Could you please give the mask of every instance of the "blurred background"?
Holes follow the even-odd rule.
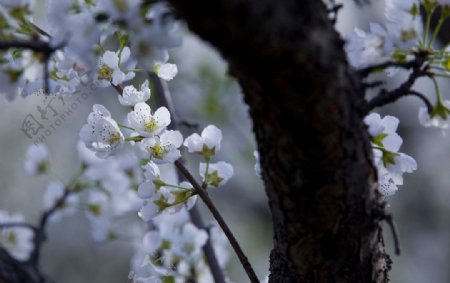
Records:
[[[272,242],[271,218],[262,182],[254,173],[254,163],[253,152],[255,144],[247,108],[243,101],[240,89],[235,80],[228,76],[226,64],[212,48],[185,30],[183,45],[171,53],[171,61],[178,64],[179,75],[169,84],[178,114],[182,119],[199,124],[199,130],[210,123],[222,128],[224,138],[218,158],[234,165],[235,175],[227,185],[210,194],[239,240],[261,279],[268,273],[269,255]],[[415,157],[419,168],[414,174],[406,174],[405,183],[396,194],[388,199],[389,205],[399,229],[402,254],[395,257],[390,230],[385,226],[385,238],[393,260],[392,283],[450,282],[450,145],[449,138],[437,130],[421,127],[417,119],[420,102],[411,96],[381,110],[382,115],[391,114],[401,119],[399,133],[405,141],[400,151]],[[43,271],[57,282],[127,282],[132,247],[126,242],[114,242],[98,245],[91,240],[88,223],[80,213],[49,226],[49,238],[43,249]],[[47,103],[41,95],[25,99],[19,98],[12,102],[0,101],[0,209],[12,212],[22,212],[30,222],[35,223],[42,209],[42,195],[48,179],[44,177],[27,177],[22,169],[26,150],[37,139],[29,138],[21,129],[23,122],[31,116],[38,117],[39,113],[37,107]],[[89,96],[85,100],[81,95],[63,98],[68,105],[78,104],[60,125],[54,125],[51,117],[44,125],[42,140],[50,149],[54,177],[66,182],[77,172],[79,165],[75,146],[78,139],[78,133],[94,103],[104,104],[118,120],[126,115],[126,109],[119,105],[116,93],[111,89],[85,89]],[[366,30],[370,21],[383,21],[383,5],[379,2],[357,8],[352,1],[347,1],[338,17],[338,29],[345,36],[356,26]],[[232,251],[228,272],[230,279],[234,282],[247,282],[247,278]],[[416,86],[433,99],[432,85],[420,80]],[[442,91],[446,97],[450,97],[448,82],[441,81]],[[389,85],[394,86],[405,78],[401,75],[389,79]],[[67,108],[55,100],[53,105],[56,111],[63,111]],[[209,213],[199,204],[206,220],[211,221]],[[195,172],[198,160],[194,156],[190,161]],[[141,82],[144,78],[138,75],[135,82]],[[183,129],[186,134],[191,130]]]

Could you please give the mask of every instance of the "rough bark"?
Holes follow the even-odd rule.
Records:
[[[271,210],[274,229],[274,245],[270,261],[270,282],[387,282],[389,259],[384,250],[380,222],[383,207],[376,192],[376,172],[372,165],[370,144],[366,129],[362,121],[362,114],[365,104],[360,80],[347,64],[343,48],[343,43],[330,21],[322,1],[312,0],[218,0],[214,1],[198,0],[169,0],[179,15],[184,18],[192,31],[216,47],[229,64],[230,73],[237,78],[243,90],[245,100],[248,105],[260,154],[264,180]]]

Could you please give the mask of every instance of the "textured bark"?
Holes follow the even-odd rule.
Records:
[[[2,248],[0,248],[0,283],[40,283],[40,282],[44,283],[46,282],[38,270],[28,263],[20,262],[15,259],[6,251]]]
[[[389,259],[385,253],[380,224],[383,207],[376,192],[376,171],[372,165],[370,144],[366,129],[362,121],[362,114],[365,104],[360,80],[348,66],[343,49],[343,42],[328,19],[327,11],[321,0],[219,0],[215,1],[197,0],[169,0],[179,15],[186,20],[190,29],[217,48],[229,64],[230,73],[237,78],[243,89],[245,101],[249,106],[259,150],[265,185],[273,218],[274,234],[274,245],[270,261],[270,282],[387,282]]]

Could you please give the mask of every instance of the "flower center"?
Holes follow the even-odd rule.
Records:
[[[98,79],[101,80],[105,80],[110,81],[112,78],[113,70],[105,64],[104,63],[98,71]]]
[[[147,121],[145,121],[145,126],[146,130],[153,133],[154,132],[157,130],[158,130],[159,126],[158,127],[157,121],[155,117],[151,117],[151,119]]]
[[[110,136],[109,143],[110,145],[114,145],[120,142],[120,135],[117,133],[112,133]]]

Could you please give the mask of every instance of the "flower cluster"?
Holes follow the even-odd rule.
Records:
[[[378,170],[378,191],[384,196],[389,196],[394,194],[398,189],[397,185],[403,185],[403,173],[410,173],[417,169],[416,161],[410,156],[400,152],[398,152],[403,141],[400,136],[396,133],[399,122],[399,120],[392,116],[386,116],[382,119],[378,113],[372,113],[364,119],[364,121],[368,127],[369,134],[372,138],[372,142],[374,159],[374,163]]]
[[[220,149],[220,145],[222,137],[222,131],[213,125],[209,125],[202,131],[201,136],[195,133],[186,138],[184,144],[188,149],[189,152],[195,153],[203,157],[205,161],[200,163],[199,172],[203,180],[203,184],[207,186],[218,187],[226,183],[234,174],[233,167],[229,164],[223,161],[216,163],[210,163],[212,158]]]
[[[154,72],[163,80],[172,80],[178,73],[177,65],[166,62],[169,60],[168,49],[181,45],[180,39],[172,34],[176,24],[175,20],[171,17],[169,8],[162,2],[149,5],[142,5],[137,1],[127,1],[120,2],[108,0],[96,1],[50,0],[46,7],[48,26],[38,27],[33,23],[32,1],[7,1],[1,3],[0,19],[2,23],[0,34],[1,41],[24,41],[39,42],[57,50],[46,60],[41,52],[14,48],[0,52],[0,82],[3,87],[0,94],[10,100],[14,99],[17,95],[27,96],[38,92],[42,89],[46,75],[42,70],[47,66],[48,86],[51,93],[74,94],[82,82],[92,79],[97,87],[117,86],[133,78],[136,71]],[[111,41],[116,41],[120,47],[116,52],[107,49]],[[138,60],[140,69],[136,69]]]
[[[372,65],[392,59],[394,60],[399,59],[404,60],[408,53],[405,50],[416,48],[423,33],[423,24],[419,12],[420,3],[419,0],[392,0],[386,1],[385,12],[387,22],[386,26],[376,23],[370,23],[370,32],[366,32],[356,27],[354,31],[349,37],[347,48],[348,57],[351,64],[356,67],[363,67]]]
[[[212,275],[207,267],[207,263],[202,255],[202,249],[208,239],[210,240],[218,256],[218,262],[223,269],[228,259],[228,253],[224,250],[226,242],[222,233],[218,233],[217,226],[209,230],[209,235],[203,230],[197,228],[189,222],[186,210],[182,210],[175,216],[167,214],[163,214],[155,218],[152,222],[156,228],[154,231],[147,232],[141,242],[137,243],[135,248],[136,252],[132,260],[132,270],[129,277],[135,282],[154,282],[158,279],[168,282],[185,282],[190,278],[195,278],[197,282],[213,282]]]
[[[33,231],[26,227],[21,227],[12,225],[12,226],[8,228],[4,228],[0,229],[0,246],[10,253],[14,258],[20,261],[25,261],[29,258],[30,254],[33,250],[34,246],[34,235]],[[0,225],[11,224],[16,224],[24,222],[24,217],[20,214],[11,214],[6,211],[0,210]]]
[[[385,70],[388,75],[393,75],[402,70],[401,64],[411,63],[410,68],[415,64],[420,67],[415,70],[421,70],[422,75],[412,74],[419,77],[425,74],[433,80],[436,97],[434,105],[429,104],[419,110],[419,122],[426,127],[435,127],[445,131],[448,127],[448,120],[450,112],[450,103],[442,97],[436,77],[442,77],[446,78],[450,77],[450,50],[447,43],[441,49],[434,49],[434,43],[443,25],[450,16],[450,6],[448,1],[424,0],[394,0],[385,2],[386,24],[372,23],[368,32],[355,28],[354,32],[348,37],[346,49],[349,61],[354,67],[363,68],[389,62],[385,67],[375,68],[373,73]],[[440,17],[436,26],[432,31],[430,22],[433,17]],[[422,8],[425,12],[425,26],[424,29],[420,12]]]

